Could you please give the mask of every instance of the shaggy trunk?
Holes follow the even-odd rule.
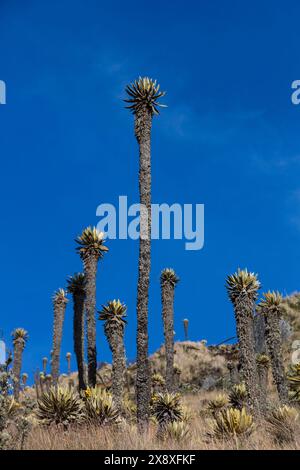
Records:
[[[240,372],[241,378],[245,383],[249,399],[249,405],[256,415],[259,411],[259,395],[258,378],[256,362],[253,319],[254,302],[249,299],[246,293],[242,292],[236,301],[234,306],[237,329],[237,333],[239,340],[239,354]]]
[[[147,429],[149,420],[149,406],[151,389],[149,364],[148,357],[148,301],[149,295],[151,244],[151,165],[150,142],[152,119],[152,115],[145,105],[144,107],[138,110],[135,116],[135,133],[139,146],[139,189],[141,209],[140,218],[140,234],[139,255],[138,276],[137,299],[137,372],[136,383],[137,405],[137,420],[139,431],[141,432]]]
[[[268,365],[262,365],[258,364],[257,366],[259,383],[260,393],[260,403],[261,409],[264,413],[265,412],[267,408],[267,402],[268,376],[268,372],[269,368]]]
[[[64,318],[65,317],[66,303],[64,300],[59,302],[54,302],[54,324],[53,345],[53,349],[51,365],[51,373],[54,385],[57,385],[59,375],[60,355],[62,338]]]
[[[74,292],[73,297],[74,314],[73,321],[73,333],[74,349],[77,363],[78,375],[79,391],[86,389],[84,375],[84,299],[85,295],[82,293],[75,294]]]
[[[277,314],[272,312],[266,311],[264,317],[265,317],[266,333],[266,338],[268,351],[271,361],[273,379],[276,385],[279,397],[282,404],[285,404],[289,402],[288,395],[288,390],[285,377],[285,373],[284,369],[282,351],[282,344],[280,328],[280,318]]]
[[[98,257],[94,256],[88,256],[83,259],[84,265],[84,271],[86,283],[85,290],[86,294],[85,303],[87,330],[87,347],[88,369],[88,382],[90,387],[95,387],[96,383],[97,362],[96,343],[96,322],[95,318],[96,296],[96,277]]]
[[[162,309],[164,328],[165,343],[166,363],[166,372],[165,376],[166,384],[166,388],[169,393],[173,392],[174,386],[174,286],[168,282],[164,282],[162,285]]]
[[[112,354],[113,358],[112,367],[112,396],[117,409],[121,412],[122,410],[122,405],[124,389],[125,378],[126,364],[124,342],[124,327],[121,325],[117,327],[111,328],[108,323],[105,326],[105,334],[108,340],[109,344]]]
[[[14,388],[14,397],[17,401],[19,399],[20,385],[20,378],[22,363],[22,355],[24,348],[25,343],[23,339],[19,338],[14,341],[14,360],[13,364]]]

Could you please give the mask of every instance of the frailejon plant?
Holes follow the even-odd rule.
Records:
[[[174,291],[179,279],[173,269],[167,268],[161,272],[160,280],[161,286],[162,310],[162,316],[163,320],[165,341],[166,361],[166,388],[168,392],[174,391]]]
[[[53,348],[51,368],[51,374],[53,379],[53,383],[57,384],[58,379],[59,375],[60,355],[64,320],[66,307],[68,300],[66,296],[66,292],[64,289],[60,289],[54,293],[53,298],[54,317],[53,340]]]
[[[82,393],[86,418],[91,424],[104,426],[105,425],[114,425],[119,424],[119,411],[116,406],[114,402],[111,394],[105,390],[98,388],[88,388],[84,391]]]
[[[164,437],[166,439],[180,443],[181,445],[185,442],[186,442],[190,435],[190,427],[187,422],[183,421],[175,421],[167,424],[165,428]]]
[[[148,357],[148,309],[150,276],[151,254],[151,131],[153,115],[159,114],[159,107],[163,106],[157,101],[166,94],[160,91],[157,82],[147,77],[140,78],[126,87],[126,91],[128,98],[126,101],[135,118],[135,134],[139,147],[139,186],[140,202],[143,208],[140,217],[140,234],[137,295],[137,373],[136,382],[137,404],[137,418],[139,430],[143,431],[148,427],[149,413],[150,389],[150,373]]]
[[[110,301],[105,305],[102,306],[102,309],[99,313],[99,319],[105,322],[104,327],[105,334],[107,339],[113,356],[112,371],[112,396],[118,410],[121,411],[124,391],[124,387],[126,366],[124,339],[124,332],[126,323],[126,312],[128,307],[118,299]]]
[[[229,394],[229,402],[232,407],[240,410],[246,406],[248,398],[248,394],[247,392],[246,385],[243,383],[239,384],[237,384],[233,386]]]
[[[47,370],[48,359],[47,357],[43,357],[42,362],[43,370],[43,372],[46,376]]]
[[[157,393],[152,398],[152,412],[158,423],[158,432],[157,434],[158,438],[162,438],[164,435],[166,426],[170,423],[177,421],[182,421],[183,417],[183,408],[181,402],[181,398],[179,394],[175,393]]]
[[[281,303],[282,305],[282,296],[277,292],[272,292],[263,293],[263,299],[259,304],[259,310],[262,315],[264,315],[265,321],[265,330],[267,346],[271,361],[273,378],[276,385],[279,397],[281,403],[288,403],[288,389],[286,381],[283,361],[282,346],[280,327],[280,322],[282,314]]]
[[[185,341],[188,341],[189,336],[188,335],[189,320],[186,318],[184,319],[183,320],[184,333]]]
[[[255,413],[259,413],[259,397],[258,378],[255,351],[254,334],[253,316],[255,308],[255,302],[257,298],[260,285],[256,274],[247,271],[247,269],[243,270],[239,269],[236,273],[227,277],[226,286],[229,297],[234,307],[238,339],[239,339],[239,357],[241,378],[245,383],[249,398],[249,404]]]
[[[269,357],[265,354],[258,354],[256,358],[257,368],[258,371],[259,385],[261,393],[260,394],[260,402],[262,410],[265,411],[267,407],[268,385],[268,375],[270,363],[270,361]]]
[[[296,363],[298,364],[291,364],[288,371],[287,378],[289,386],[289,395],[291,402],[296,402],[294,403],[300,404],[300,363]]]
[[[78,374],[79,390],[84,390],[86,387],[85,381],[84,364],[84,312],[85,290],[85,278],[83,273],[77,273],[67,279],[67,289],[70,294],[72,294],[73,300],[73,307],[74,311],[73,318],[73,338],[74,348],[77,364]]]
[[[77,251],[79,253],[83,263],[85,280],[85,306],[87,326],[87,345],[88,367],[88,381],[90,387],[94,387],[96,384],[97,360],[96,343],[96,322],[95,317],[96,309],[96,278],[98,261],[103,258],[104,254],[108,251],[108,247],[105,245],[104,234],[96,229],[96,227],[89,227],[84,229],[81,235],[77,237],[75,241],[78,244]]]
[[[69,376],[71,373],[71,356],[72,356],[70,352],[67,352],[66,355],[67,366],[68,374]]]
[[[28,338],[28,332],[22,328],[16,328],[12,333],[13,342],[14,350],[13,373],[14,381],[14,396],[17,401],[19,399],[20,385],[20,379],[22,364],[22,358],[23,352],[26,342]]]
[[[214,399],[209,401],[208,404],[208,409],[212,414],[214,416],[219,412],[226,408],[228,406],[229,402],[228,396],[226,394],[222,393],[220,394],[218,394]]]
[[[214,437],[223,439],[234,438],[239,438],[248,437],[252,433],[253,429],[253,419],[251,415],[247,413],[246,409],[242,408],[241,410],[233,408],[228,408],[215,415],[214,420],[213,426],[210,435]]]
[[[36,411],[36,416],[41,423],[45,425],[51,425],[53,424],[67,426],[73,423],[79,423],[83,418],[83,409],[82,402],[78,396],[74,392],[60,386],[50,387],[48,392],[43,393],[37,401],[38,407]]]
[[[285,405],[273,410],[266,418],[269,425],[269,432],[274,436],[275,440],[281,443],[286,442],[290,442],[294,441],[295,437],[295,432],[297,423],[299,418],[299,414],[297,410],[287,405]]]

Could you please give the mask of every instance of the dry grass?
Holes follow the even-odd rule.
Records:
[[[190,434],[187,439],[179,443],[171,440],[163,441],[156,440],[156,425],[151,423],[148,435],[144,436],[139,435],[134,424],[123,423],[118,429],[86,426],[71,428],[65,431],[56,427],[46,428],[35,426],[28,437],[25,447],[26,449],[47,450],[137,450],[211,450],[235,449],[266,450],[285,449],[289,450],[296,449],[300,450],[299,427],[296,431],[296,442],[282,445],[278,444],[266,430],[264,423],[257,425],[252,435],[243,441],[233,440],[218,440],[208,436],[211,418],[206,411],[206,403],[216,396],[216,392],[202,392],[194,395],[190,394],[183,396],[184,405],[190,410]]]

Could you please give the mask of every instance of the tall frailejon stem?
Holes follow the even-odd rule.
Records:
[[[46,376],[46,371],[47,367],[48,359],[47,357],[43,357],[42,362],[43,368],[43,372]]]
[[[59,374],[60,357],[62,337],[63,331],[63,326],[65,315],[66,306],[68,301],[65,290],[60,289],[53,295],[54,318],[53,343],[51,369],[51,373],[53,380],[53,384],[57,385]]]
[[[168,268],[163,270],[160,277],[162,305],[162,313],[164,328],[166,358],[166,373],[165,377],[166,383],[166,388],[169,393],[174,392],[174,294],[175,288],[179,280],[173,269]]]
[[[102,306],[102,309],[99,313],[99,319],[105,321],[104,330],[113,356],[112,371],[112,396],[118,411],[121,412],[122,408],[122,402],[124,391],[126,364],[124,341],[124,330],[127,322],[125,320],[127,308],[125,304],[121,303],[120,300],[113,300]]]
[[[68,287],[67,288],[69,293],[71,293],[73,297],[73,307],[74,311],[73,318],[73,337],[74,349],[77,363],[78,373],[78,382],[79,390],[85,390],[86,388],[85,380],[84,361],[84,312],[85,290],[85,278],[83,273],[78,273],[68,278],[67,283]]]
[[[108,249],[104,244],[104,234],[96,229],[96,227],[87,227],[75,241],[80,245],[77,249],[83,262],[85,281],[85,306],[87,325],[87,345],[88,367],[88,381],[90,387],[95,387],[96,383],[97,362],[96,341],[96,322],[95,318],[96,308],[96,281],[97,267],[99,259],[103,257],[104,253],[108,251]]]
[[[263,299],[259,304],[259,309],[265,320],[265,331],[268,354],[269,354],[271,362],[273,379],[276,385],[280,401],[284,404],[288,403],[288,389],[285,374],[282,349],[282,342],[280,328],[280,322],[282,315],[282,296],[277,292],[272,292],[263,293]]]
[[[184,331],[185,341],[188,341],[188,333],[189,321],[186,317],[183,321]]]
[[[234,308],[239,346],[239,351],[240,373],[242,379],[245,383],[249,399],[249,404],[255,414],[259,413],[260,394],[258,384],[258,377],[255,350],[253,317],[255,309],[255,304],[260,286],[257,275],[246,270],[238,270],[235,274],[228,276],[226,286],[230,300],[232,301]]]
[[[263,412],[267,410],[268,385],[268,374],[270,362],[270,360],[268,356],[264,354],[258,354],[256,358],[257,367],[258,373],[259,385],[261,393],[260,394],[260,405]]]
[[[28,332],[22,328],[16,328],[12,333],[13,343],[14,349],[13,372],[14,393],[14,397],[17,401],[19,398],[20,389],[20,385],[22,362],[22,358],[23,352],[26,342],[28,338]]]
[[[140,78],[130,85],[125,88],[129,99],[125,100],[130,105],[126,107],[131,109],[135,117],[135,134],[139,147],[139,189],[141,209],[140,214],[140,238],[138,272],[137,303],[137,373],[136,382],[137,404],[137,416],[138,426],[140,431],[147,429],[149,417],[150,387],[150,373],[148,357],[148,309],[150,274],[151,256],[151,142],[151,135],[152,119],[153,115],[159,113],[158,108],[161,104],[156,101],[166,93],[160,92],[157,83],[148,77],[142,78]]]

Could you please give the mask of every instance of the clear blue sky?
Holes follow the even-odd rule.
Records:
[[[264,289],[276,289],[289,293],[299,288],[300,200],[300,147],[299,136],[300,108],[291,104],[291,81],[300,79],[299,34],[300,4],[296,1],[168,1],[152,3],[142,1],[57,0],[33,1],[1,0],[0,9],[0,79],[7,83],[7,104],[0,107],[1,159],[0,186],[1,208],[1,299],[0,328],[4,329],[6,339],[15,327],[25,327],[31,335],[24,356],[24,370],[31,374],[51,348],[52,332],[52,292],[65,284],[66,277],[81,268],[73,239],[85,226],[97,223],[96,206],[103,202],[116,203],[119,195],[128,195],[130,203],[138,202],[138,151],[133,132],[133,117],[123,108],[124,86],[141,74],[157,78],[167,93],[164,101],[168,106],[154,122],[152,151],[153,169],[153,202],[205,203],[205,248],[199,252],[185,251],[183,241],[154,241],[149,313],[150,351],[154,351],[163,341],[162,331],[159,275],[162,268],[172,266],[181,278],[175,301],[175,327],[177,339],[183,339],[182,318],[189,317],[192,340],[206,338],[211,344],[235,334],[234,316],[224,288],[225,277],[239,266],[258,272]],[[111,241],[109,253],[99,265],[97,292],[97,306],[117,296],[128,304],[127,355],[130,360],[135,357],[136,294],[138,243],[133,241]],[[63,344],[63,370],[67,351],[72,351],[72,302],[67,307]],[[97,323],[98,361],[111,360],[102,325]]]

